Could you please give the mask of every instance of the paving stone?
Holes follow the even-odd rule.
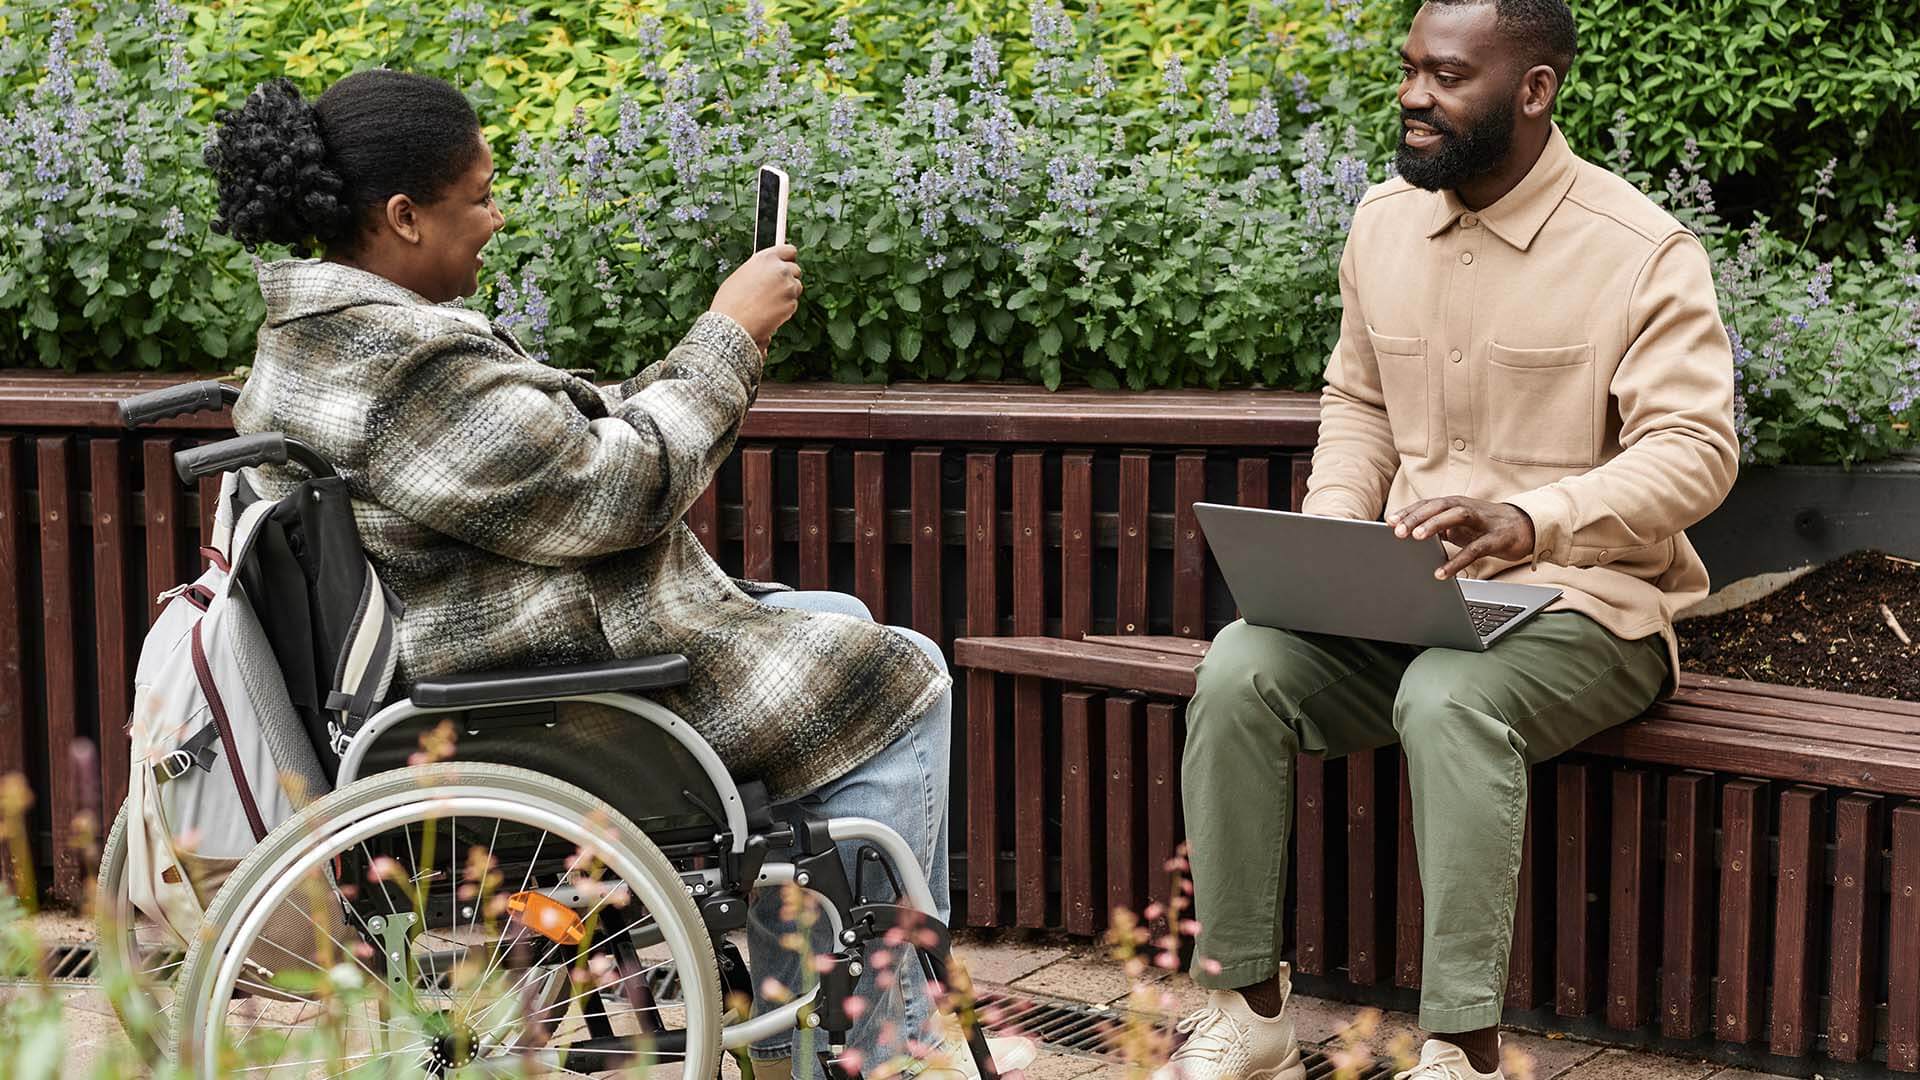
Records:
[[[1727,1068],[1711,1074],[1710,1080],[1797,1080],[1795,1078],[1778,1074],[1770,1074],[1756,1071],[1733,1068]]]
[[[1170,1021],[1178,1019],[1204,1006],[1208,1002],[1209,991],[1193,983],[1186,974],[1176,972],[1144,984],[1111,1004],[1115,1008],[1129,1008],[1159,1015]]]
[[[1101,1068],[1103,1063],[1094,1059],[1064,1054],[1050,1053],[1043,1051],[1033,1064],[1026,1068],[1006,1075],[1010,1078],[1024,1076],[1026,1080],[1075,1080]]]
[[[94,1075],[98,1066],[106,1062],[116,1063],[116,1071],[130,1067],[135,1059],[133,1050],[115,1018],[76,1008],[65,1013],[62,1026],[68,1041],[68,1053],[62,1062],[61,1076],[88,1077]]]
[[[1606,1049],[1561,1074],[1561,1080],[1700,1080],[1716,1074],[1720,1067],[1712,1063],[1619,1049]]]
[[[1296,1037],[1304,1043],[1317,1044],[1328,1042],[1352,1024],[1360,1010],[1359,1006],[1296,994],[1288,1000],[1287,1011],[1295,1026]]]
[[[1565,1038],[1552,1038],[1516,1032],[1505,1032],[1502,1036],[1505,1055],[1522,1054],[1531,1060],[1530,1080],[1554,1080],[1603,1051],[1601,1047]],[[1509,1077],[1518,1080],[1513,1074],[1519,1070],[1509,1070]]]
[[[1013,982],[1012,988],[1093,1004],[1106,1004],[1124,1000],[1132,991],[1135,981],[1120,962],[1113,960],[1103,952],[1088,951],[1072,953]],[[1166,976],[1164,972],[1148,968],[1141,981],[1158,982]]]
[[[958,944],[955,951],[976,982],[996,986],[1006,986],[1069,955],[1065,948],[1004,941],[976,940]]]
[[[1417,1059],[1425,1034],[1411,1014],[1328,1003],[1332,1009],[1345,1009],[1344,1022],[1337,1024],[1331,1036],[1323,1040],[1322,1047],[1330,1054],[1334,1054],[1351,1044],[1364,1045],[1374,1060],[1400,1060],[1410,1064]],[[1370,1034],[1363,1030],[1370,1026]]]

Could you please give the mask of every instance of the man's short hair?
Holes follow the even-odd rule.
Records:
[[[1578,44],[1575,20],[1565,0],[1427,0],[1438,6],[1464,6],[1474,4],[1491,4],[1496,7],[1498,29],[1524,50],[1522,54],[1529,67],[1544,63],[1552,67],[1563,84],[1577,56]]]

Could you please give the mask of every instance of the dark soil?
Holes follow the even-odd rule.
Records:
[[[1723,613],[1685,620],[1678,625],[1682,667],[1701,673],[1920,702],[1920,563],[1872,551],[1861,551],[1815,569],[1785,587],[1746,606]]]

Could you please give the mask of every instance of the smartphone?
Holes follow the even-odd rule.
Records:
[[[758,174],[758,182],[754,248],[755,252],[783,244],[786,240],[787,206],[789,186],[788,174],[774,166],[762,166]]]

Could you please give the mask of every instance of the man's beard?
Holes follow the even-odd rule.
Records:
[[[1512,146],[1515,111],[1511,97],[1506,97],[1473,120],[1464,132],[1445,126],[1433,110],[1402,110],[1401,136],[1395,160],[1397,172],[1410,183],[1425,190],[1455,189],[1494,170],[1507,156]],[[1416,151],[1405,142],[1407,120],[1423,124],[1439,133],[1443,139],[1437,147],[1427,151]]]

